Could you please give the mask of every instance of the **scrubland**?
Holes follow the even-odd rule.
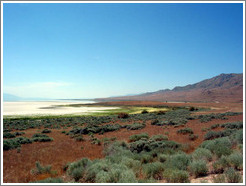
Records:
[[[58,183],[62,182],[77,183],[187,183],[191,182],[236,183],[242,182],[243,166],[243,112],[231,112],[199,114],[199,109],[190,107],[170,107],[166,109],[157,108],[150,110],[143,108],[141,112],[130,114],[126,112],[108,114],[101,116],[46,117],[3,119],[3,182],[8,183],[36,182],[43,183]]]

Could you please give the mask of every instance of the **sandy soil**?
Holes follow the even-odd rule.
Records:
[[[117,107],[66,107],[57,107],[57,105],[64,105],[75,104],[75,102],[59,102],[49,101],[51,102],[44,101],[41,101],[37,102],[4,102],[3,105],[3,115],[7,116],[14,115],[53,115],[74,114],[84,114],[90,112],[100,112],[106,109],[116,109]],[[86,102],[76,102],[76,104],[86,104]]]

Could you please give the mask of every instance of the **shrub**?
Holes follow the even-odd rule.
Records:
[[[129,137],[130,142],[134,142],[139,140],[142,139],[148,139],[149,137],[150,136],[146,133],[143,133],[139,134],[133,135]]]
[[[203,148],[197,148],[192,154],[192,158],[195,160],[202,160],[211,161],[212,159],[212,154],[210,150]]]
[[[195,108],[194,107],[190,107],[189,110],[190,111],[195,111]]]
[[[164,167],[162,163],[158,162],[152,162],[154,163],[149,163],[143,166],[143,171],[145,174],[147,178],[153,178],[158,180],[162,179],[162,172],[164,171]]]
[[[122,112],[123,113],[118,113],[118,118],[122,118],[122,119],[130,117],[129,116],[129,114]]]
[[[196,140],[198,137],[198,135],[190,134],[189,136],[189,140],[195,141],[193,140]]]
[[[228,137],[221,137],[223,138],[219,138],[212,140],[204,141],[200,146],[200,147],[205,148],[209,150],[213,153],[217,155],[218,158],[219,156],[219,158],[223,155],[230,155],[232,151],[231,149],[232,145],[231,142]]]
[[[240,131],[237,131],[236,135],[235,133],[235,138],[239,144],[243,144],[243,130],[238,130]]]
[[[187,171],[180,170],[174,169],[167,169],[165,170],[163,175],[167,182],[170,183],[187,183],[191,182],[189,180],[189,175]]]
[[[51,133],[51,130],[47,129],[45,129],[40,133]]]
[[[79,142],[83,141],[84,141],[84,140],[83,136],[79,136],[74,139],[77,141],[81,141]]]
[[[153,160],[153,158],[150,154],[144,153],[145,154],[141,153],[141,157],[140,161],[142,164],[146,164],[152,162]]]
[[[42,166],[40,163],[40,162],[37,161],[35,164],[36,165],[36,169],[32,170],[32,173],[35,174],[40,174],[51,173],[51,167],[52,169],[51,165],[46,166]]]
[[[149,113],[147,110],[144,110],[140,113],[144,114]]]
[[[220,137],[220,133],[215,131],[209,131],[205,134],[204,139],[205,140],[209,140]]]
[[[177,154],[170,156],[164,164],[165,166],[165,168],[177,169],[180,170],[187,170],[187,168],[190,163],[191,159],[189,155],[182,153],[184,154]]]
[[[42,180],[35,181],[34,183],[64,183],[64,181],[60,178],[50,178],[52,177]]]
[[[167,112],[166,111],[160,110],[158,112],[157,110],[157,115],[163,115]]]
[[[232,168],[229,168],[225,173],[228,183],[238,183],[242,182],[242,176]]]
[[[213,129],[217,128],[221,125],[219,124],[215,124],[213,125],[209,128]]]
[[[206,176],[208,172],[208,167],[207,169],[206,162],[203,160],[197,160],[193,161],[190,165],[190,169],[193,175],[195,175],[197,177]]]
[[[229,165],[228,158],[226,156],[222,156],[219,160],[216,161],[212,164],[213,168],[213,172],[218,174],[219,173],[223,173],[226,168],[230,166]]]
[[[3,138],[12,138],[16,137],[16,135],[9,132],[4,132],[3,134]]]
[[[32,138],[44,137],[48,137],[48,136],[44,134],[37,133],[33,135]]]
[[[144,128],[146,125],[145,124],[135,123],[131,125],[127,125],[126,129],[127,128],[129,130],[138,130]]]
[[[213,178],[213,182],[216,183],[226,183],[225,176],[226,175],[221,174],[223,175],[218,175]]]
[[[76,162],[71,163],[68,167],[67,171],[68,175],[72,176],[72,178],[74,178],[76,182],[84,175],[85,171],[89,164],[90,166],[91,162],[89,159],[85,158],[82,159]]]
[[[158,141],[168,140],[168,137],[165,135],[160,135],[162,134],[158,135],[153,135],[151,138],[151,140]]]
[[[4,138],[3,143],[3,150],[7,150],[14,149],[21,146],[21,144],[17,142],[17,141],[12,139],[6,140]]]
[[[158,157],[159,161],[163,163],[166,161],[168,161],[166,160],[170,157],[168,155],[164,154],[160,154]]]
[[[240,153],[236,152],[232,153],[228,158],[228,161],[231,166],[236,169],[239,170],[243,168],[243,157]]]
[[[243,122],[239,121],[241,122],[226,123],[221,125],[222,128],[233,129],[242,129],[243,127]]]
[[[176,132],[179,134],[193,134],[193,130],[190,128],[183,128],[185,129],[181,129]]]

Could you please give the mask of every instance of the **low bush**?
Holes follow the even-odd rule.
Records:
[[[72,176],[72,177],[76,182],[79,181],[80,177],[81,179],[82,177],[85,173],[86,168],[91,164],[91,161],[89,159],[85,158],[84,158],[80,160],[72,163],[68,165],[67,171],[68,175]]]
[[[148,163],[143,166],[143,171],[146,176],[146,178],[151,179],[149,178],[153,178],[157,180],[163,179],[162,178],[162,173],[164,170],[164,165],[160,162],[154,162],[152,163]]]
[[[227,180],[228,183],[241,183],[242,181],[242,176],[232,168],[229,168],[225,173]]]
[[[153,135],[150,139],[154,141],[163,141],[168,140],[168,136],[160,134],[158,135]]]
[[[228,156],[228,161],[231,167],[235,168],[237,170],[241,170],[243,167],[243,158],[242,154],[238,153],[239,152],[236,152],[232,153],[232,154]]]
[[[213,129],[217,128],[221,125],[219,124],[213,124],[213,126],[212,124],[210,128]]]
[[[181,129],[176,132],[179,134],[193,134],[194,133],[192,129],[190,128],[183,128],[185,129]]]
[[[181,154],[176,154],[171,156],[166,160],[164,164],[165,168],[175,169],[182,170],[187,170],[187,168],[189,165],[191,161],[191,157],[188,155],[183,153]]]
[[[243,122],[239,121],[241,122],[235,122],[222,124],[221,126],[222,128],[233,129],[242,129],[243,127]]]
[[[127,128],[129,130],[137,130],[145,128],[146,125],[145,124],[137,123],[133,123],[135,124],[127,125],[126,129]]]
[[[129,114],[122,112],[123,113],[118,113],[118,118],[120,118],[124,119],[129,117]]]
[[[41,133],[51,133],[51,130],[47,129],[44,129],[44,131],[43,129]]]
[[[203,148],[197,148],[192,154],[192,158],[195,160],[200,160],[211,161],[212,159],[212,154],[210,150]]]
[[[149,137],[150,136],[146,133],[143,133],[139,134],[133,135],[129,137],[130,142],[134,142],[139,140],[142,139],[148,139]]]
[[[147,110],[144,110],[140,113],[144,114],[149,113]]]
[[[226,180],[225,175],[221,174],[223,175],[217,175],[213,178],[213,182],[216,183],[226,183]]]
[[[219,138],[212,140],[204,141],[200,146],[200,147],[205,148],[209,150],[213,153],[219,158],[223,155],[230,155],[232,152],[232,148],[231,150],[232,144],[228,137],[222,137],[224,138]]]
[[[169,157],[170,156],[165,154],[161,154],[159,155],[158,156],[158,160],[162,163],[164,163],[166,160],[167,162],[167,160]]]
[[[84,140],[83,136],[79,136],[75,138],[75,140],[80,142],[83,141],[84,141]]]
[[[47,174],[52,173],[51,170],[52,166],[51,168],[51,165],[46,166],[42,166],[40,163],[40,162],[37,161],[35,164],[36,165],[36,169],[33,169],[31,172],[34,174]]]
[[[190,165],[190,169],[191,173],[197,177],[206,176],[208,172],[208,169],[205,161],[203,160],[197,160],[193,161]]]
[[[190,182],[189,177],[189,175],[187,171],[180,170],[174,169],[166,169],[163,174],[164,179],[169,183],[188,183]]]
[[[194,140],[198,139],[198,135],[190,134],[189,136],[189,140],[195,141]]]
[[[63,183],[65,182],[61,179],[63,178],[53,178],[49,177],[51,178],[47,178],[43,180],[39,180],[32,183]]]
[[[213,168],[213,172],[217,174],[223,173],[225,170],[226,169],[230,166],[228,160],[229,159],[225,156],[222,156],[221,158],[216,161],[212,164]]]

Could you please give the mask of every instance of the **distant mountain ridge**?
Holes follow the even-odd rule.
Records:
[[[185,86],[177,86],[171,90],[170,89],[166,89],[153,92],[150,92],[133,96],[114,97],[112,101],[136,100],[157,101],[183,101],[206,102],[215,102],[219,101],[234,102],[241,102],[243,99],[243,73],[237,74],[236,73],[226,74],[223,73],[219,75],[209,79],[204,80],[194,84],[190,84]],[[100,101],[110,101],[110,98],[104,98],[102,99],[97,99]]]

